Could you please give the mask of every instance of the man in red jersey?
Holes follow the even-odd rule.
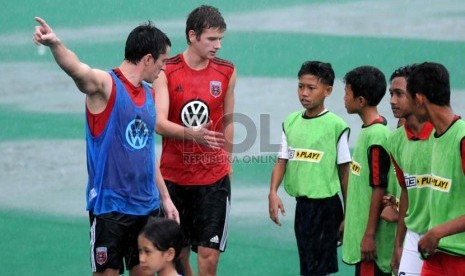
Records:
[[[42,44],[50,48],[56,62],[73,80],[80,91],[86,95],[86,142],[88,178],[87,194],[87,209],[89,213],[91,241],[91,263],[93,275],[105,275],[114,276],[124,273],[124,264],[131,275],[146,275],[139,263],[139,257],[137,239],[139,233],[150,217],[159,214],[162,200],[165,213],[169,218],[179,221],[178,213],[170,197],[155,157],[154,137],[155,117],[153,92],[147,83],[153,82],[164,67],[169,55],[171,43],[168,36],[150,23],[141,25],[132,30],[126,41],[124,60],[119,67],[109,71],[95,69],[80,61],[78,57],[64,45],[51,28],[42,18],[34,18],[40,25],[36,26],[33,41],[38,45]]]
[[[180,214],[181,225],[186,238],[181,260],[184,275],[194,275],[189,261],[190,247],[197,255],[199,276],[216,275],[220,252],[225,250],[227,237],[230,200],[231,155],[233,142],[233,124],[234,90],[236,79],[236,73],[234,65],[228,61],[216,57],[226,28],[226,24],[219,10],[214,7],[202,5],[191,12],[187,18],[186,27],[187,50],[169,59],[165,69],[154,83],[156,95],[157,121],[156,132],[163,136],[162,154],[160,164],[161,170],[171,196]]]

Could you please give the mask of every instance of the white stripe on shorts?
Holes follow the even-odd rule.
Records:
[[[226,209],[225,220],[222,237],[220,243],[220,251],[224,251],[226,244],[228,233],[229,220],[230,208],[230,204],[229,199],[227,196],[226,203]]]
[[[96,272],[96,267],[94,255],[95,237],[96,219],[95,217],[94,217],[92,225],[90,229],[90,258],[92,270],[92,272]]]

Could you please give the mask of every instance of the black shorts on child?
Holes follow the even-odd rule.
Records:
[[[342,202],[338,194],[331,197],[319,199],[312,199],[305,197],[297,197],[296,213],[295,218],[295,225],[294,227],[298,248],[300,264],[300,275],[327,275],[338,271],[337,246],[339,226],[343,218]]]

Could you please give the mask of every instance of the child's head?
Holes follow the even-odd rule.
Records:
[[[415,64],[411,65],[408,65],[397,68],[391,75],[390,80],[390,86],[389,90],[390,94],[390,102],[394,117],[399,119],[403,118],[407,118],[413,114],[413,108],[414,102],[412,97],[407,91],[407,80],[410,75]],[[404,120],[399,120],[398,125],[403,124]]]
[[[185,31],[187,43],[191,44],[189,37],[189,32],[192,31],[195,33],[197,40],[199,40],[203,32],[208,29],[216,29],[223,34],[226,30],[227,26],[223,17],[218,8],[212,6],[206,5],[202,5],[198,7],[191,11],[187,18]]]
[[[416,94],[423,94],[430,103],[441,106],[450,106],[450,83],[448,70],[442,64],[431,62],[424,62],[424,63],[416,65],[411,73],[407,83],[407,89],[414,99]]]
[[[409,77],[414,68],[417,64],[410,64],[408,65],[402,66],[398,68],[391,74],[390,80],[392,83],[392,80],[398,77],[402,77],[406,79]]]
[[[331,94],[334,81],[334,72],[330,64],[317,61],[308,61],[303,63],[298,73],[299,82],[298,85],[298,96],[302,106],[306,109],[305,116],[314,117],[324,111],[324,99]]]
[[[142,269],[152,275],[167,269],[175,269],[174,262],[179,256],[180,253],[183,246],[183,237],[181,229],[178,223],[173,220],[165,218],[155,218],[148,222],[139,235],[138,241],[140,265]]]
[[[318,61],[307,61],[302,64],[302,65],[298,73],[298,77],[299,79],[304,75],[312,75],[318,78],[320,82],[324,84],[329,86],[333,86],[334,82],[335,74],[330,63],[325,63]]]
[[[347,104],[347,101],[351,101],[362,98],[367,106],[377,106],[386,93],[386,89],[387,87],[385,75],[378,68],[371,66],[360,66],[348,72],[344,77],[345,87],[346,93],[346,97],[352,97],[352,99],[345,99]],[[349,108],[348,110],[349,114],[350,112]]]

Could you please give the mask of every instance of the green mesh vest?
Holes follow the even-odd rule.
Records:
[[[368,149],[374,145],[379,145],[386,148],[387,140],[390,133],[389,127],[380,123],[376,123],[362,129],[356,143],[352,157],[351,171],[349,175],[348,192],[346,204],[347,210],[346,210],[344,234],[342,250],[344,263],[355,264],[361,262],[361,251],[360,249],[361,241],[366,229],[372,193],[372,188],[369,183],[369,178]],[[375,237],[376,243],[377,258],[376,263],[383,272],[389,273],[391,270],[390,265],[394,244],[396,225],[395,223],[388,223],[380,218]],[[396,183],[391,179],[388,183],[387,192],[394,192]],[[391,168],[389,177],[393,177],[393,171]]]
[[[389,148],[392,155],[403,172],[408,194],[408,208],[405,219],[405,223],[407,228],[412,231],[423,235],[428,229],[429,218],[428,211],[424,203],[429,199],[430,190],[426,184],[428,182],[431,168],[431,155],[433,140],[432,132],[428,140],[408,140],[404,125],[393,132],[389,138]]]
[[[465,136],[465,121],[459,119],[441,136],[434,139],[432,155],[431,182],[430,186],[431,190],[431,201],[428,205],[430,217],[430,221],[429,228],[431,228],[456,218],[465,214],[465,176],[462,167],[460,152],[460,145],[461,141]],[[439,241],[438,249],[452,254],[465,255],[465,233],[461,233],[443,238]]]
[[[339,139],[342,134],[348,127],[346,123],[338,116],[328,111],[317,117],[308,119],[302,117],[303,112],[299,111],[289,115],[283,125],[288,145],[289,156],[284,181],[284,186],[287,193],[293,197],[304,196],[311,198],[325,198],[333,196],[340,191],[340,183],[338,175],[337,162],[337,146]]]

